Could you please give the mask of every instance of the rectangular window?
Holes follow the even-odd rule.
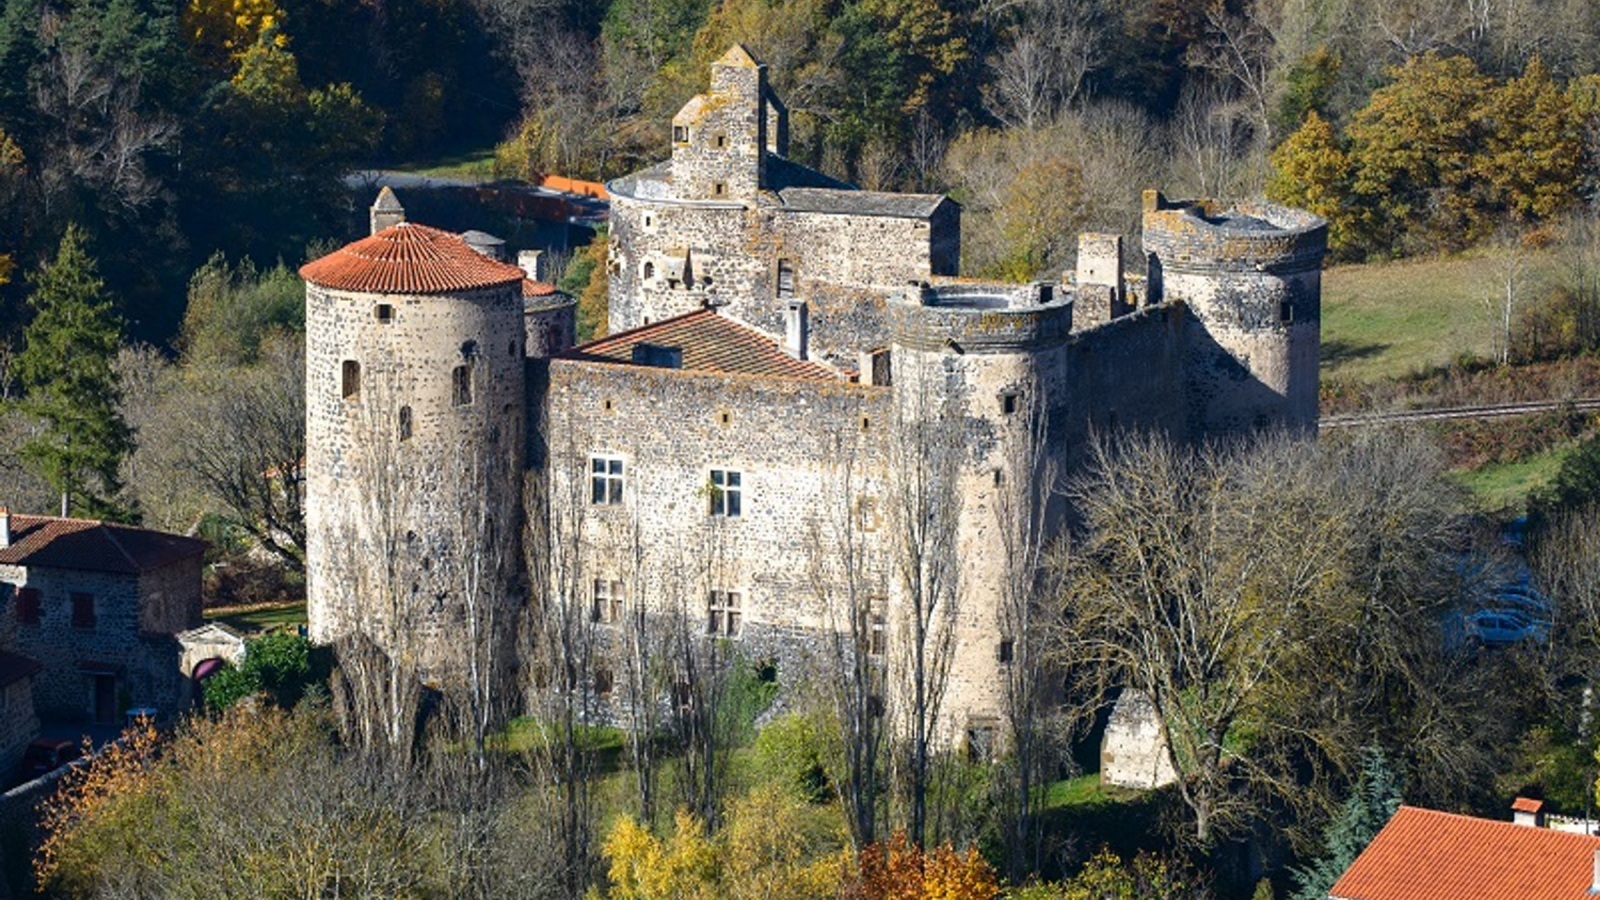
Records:
[[[1010,639],[1002,639],[999,643],[997,651],[997,656],[998,662],[1004,665],[1008,665],[1013,662],[1015,649],[1014,640]]]
[[[96,622],[94,598],[91,594],[75,592],[70,595],[72,615],[72,625],[76,628],[93,628]]]
[[[742,515],[742,480],[740,471],[713,469],[710,476],[710,515],[734,518]]]
[[[882,612],[872,612],[869,617],[868,638],[868,651],[870,656],[881,657],[886,653],[886,618]]]
[[[394,307],[390,304],[378,304],[375,308],[375,318],[381,324],[388,324],[392,323],[394,316]]]
[[[794,298],[794,275],[792,262],[787,259],[779,259],[777,263],[776,278],[776,295],[779,300]]]
[[[716,182],[713,186],[713,195],[720,197],[726,195],[726,184],[721,182]]]
[[[624,598],[623,584],[619,581],[596,579],[593,585],[593,597],[592,618],[594,622],[606,624],[615,624],[621,621],[623,617]]]
[[[736,637],[740,632],[741,619],[740,602],[741,598],[739,593],[730,591],[718,591],[714,590],[709,593],[708,604],[708,634],[717,636]]]
[[[622,459],[613,457],[593,456],[591,460],[591,503],[599,505],[619,505],[623,502],[624,480],[624,463]]]
[[[360,387],[360,363],[353,360],[346,360],[342,362],[341,373],[341,393],[344,400],[358,399]]]
[[[25,587],[18,590],[16,596],[17,601],[16,610],[17,622],[24,624],[36,624],[40,621],[41,607],[41,598],[38,589]]]
[[[594,673],[594,692],[601,697],[608,696],[613,692],[614,682],[614,675],[608,668],[597,668]]]
[[[1002,412],[1008,415],[1013,414],[1017,411],[1019,396],[1016,392],[1008,392],[1001,395],[1002,408]]]
[[[679,126],[675,125],[673,128],[673,140],[677,143],[687,143],[689,139],[689,132],[687,126]]]
[[[1280,302],[1280,321],[1285,324],[1293,323],[1294,318],[1294,311],[1291,301],[1286,300]]]
[[[454,406],[463,406],[472,404],[472,367],[468,365],[463,365],[454,367],[452,375],[452,401]]]

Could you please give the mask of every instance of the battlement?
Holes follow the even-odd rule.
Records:
[[[1144,193],[1143,235],[1145,250],[1157,257],[1163,270],[1204,271],[1272,271],[1282,274],[1320,267],[1327,245],[1327,222],[1320,217],[1302,210],[1266,203],[1223,203],[1215,200],[1169,201],[1157,191],[1151,190]]]
[[[1022,285],[1006,283],[952,280],[916,284],[889,297],[891,333],[894,345],[919,350],[945,350],[958,353],[993,353],[1027,351],[1061,344],[1071,332],[1073,310],[1070,298],[1053,283],[1038,282]]]

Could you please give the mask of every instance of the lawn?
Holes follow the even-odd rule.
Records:
[[[217,607],[206,611],[207,617],[226,625],[246,636],[252,636],[275,631],[296,629],[308,622],[305,601],[292,601],[285,603],[258,604],[245,607]]]
[[[1506,510],[1518,514],[1524,512],[1528,494],[1548,484],[1558,470],[1562,461],[1575,445],[1564,445],[1527,458],[1506,463],[1492,463],[1471,471],[1463,470],[1453,473],[1453,477],[1473,494],[1483,510],[1492,512]]]
[[[1464,354],[1487,356],[1491,352],[1492,326],[1484,301],[1493,289],[1500,257],[1486,251],[1452,256],[1332,267],[1324,272],[1322,311],[1322,377],[1367,381],[1406,374],[1433,365],[1449,363]]]
[[[487,181],[493,177],[494,145],[459,152],[430,160],[408,162],[384,167],[388,170],[432,177]]]

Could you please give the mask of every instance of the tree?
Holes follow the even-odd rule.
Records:
[[[1352,786],[1350,795],[1337,816],[1324,830],[1325,854],[1304,867],[1292,870],[1299,887],[1292,900],[1325,900],[1334,883],[1350,866],[1398,809],[1401,803],[1401,780],[1391,769],[1387,758],[1381,748],[1371,747],[1363,749],[1363,762],[1359,777]]]
[[[54,259],[41,267],[28,302],[35,316],[24,332],[25,348],[16,359],[16,372],[25,392],[21,409],[43,421],[44,432],[22,446],[22,458],[61,496],[61,515],[73,512],[99,517],[116,517],[125,514],[115,498],[121,487],[119,466],[132,447],[133,437],[117,408],[121,390],[112,363],[121,339],[121,328],[79,228],[68,227]]]
[[[1109,849],[1103,848],[1094,854],[1072,878],[1058,883],[1044,882],[1009,891],[1007,896],[1013,900],[1205,900],[1210,894],[1199,875],[1186,865],[1143,851],[1126,863]]]
[[[897,831],[888,841],[868,846],[860,854],[859,895],[867,900],[992,900],[1001,892],[994,870],[973,848],[960,853],[948,844],[928,849],[920,848],[903,833]]]
[[[1340,146],[1331,124],[1312,110],[1300,126],[1272,152],[1270,160],[1272,171],[1266,185],[1267,196],[1274,202],[1305,209],[1329,221],[1329,247],[1335,254],[1347,251],[1355,240],[1349,208],[1350,161]]]
[[[1522,75],[1488,91],[1474,115],[1482,122],[1483,144],[1472,165],[1489,208],[1524,222],[1548,219],[1572,205],[1576,199],[1572,187],[1579,178],[1583,148],[1569,96],[1556,85],[1540,58],[1530,59]]]

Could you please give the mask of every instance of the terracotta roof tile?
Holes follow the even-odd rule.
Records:
[[[1458,900],[1471,897],[1525,900],[1589,900],[1595,852],[1600,849],[1600,838],[1403,806],[1330,890],[1330,897],[1346,900]]]
[[[633,363],[634,347],[644,344],[681,350],[683,370],[729,374],[763,375],[816,380],[841,380],[841,375],[815,362],[798,360],[788,355],[773,339],[754,329],[718,314],[714,310],[704,309],[606,337],[568,351],[560,358],[607,363]]]
[[[377,293],[436,294],[471,290],[521,282],[525,277],[522,269],[487,257],[472,249],[460,236],[450,232],[412,223],[399,224],[357,241],[301,267],[299,273],[306,281],[332,289]]]
[[[1518,796],[1514,801],[1512,805],[1513,810],[1519,812],[1537,813],[1543,808],[1544,804],[1542,800]]]
[[[523,278],[522,285],[522,297],[542,297],[552,295],[559,292],[557,287],[549,283]]]
[[[11,514],[11,543],[0,550],[0,564],[31,566],[124,574],[137,574],[159,568],[177,561],[202,554],[207,546],[204,541],[157,531],[93,520]]]
[[[31,676],[42,669],[41,663],[28,657],[6,651],[0,650],[0,687],[8,686],[23,678]]]

